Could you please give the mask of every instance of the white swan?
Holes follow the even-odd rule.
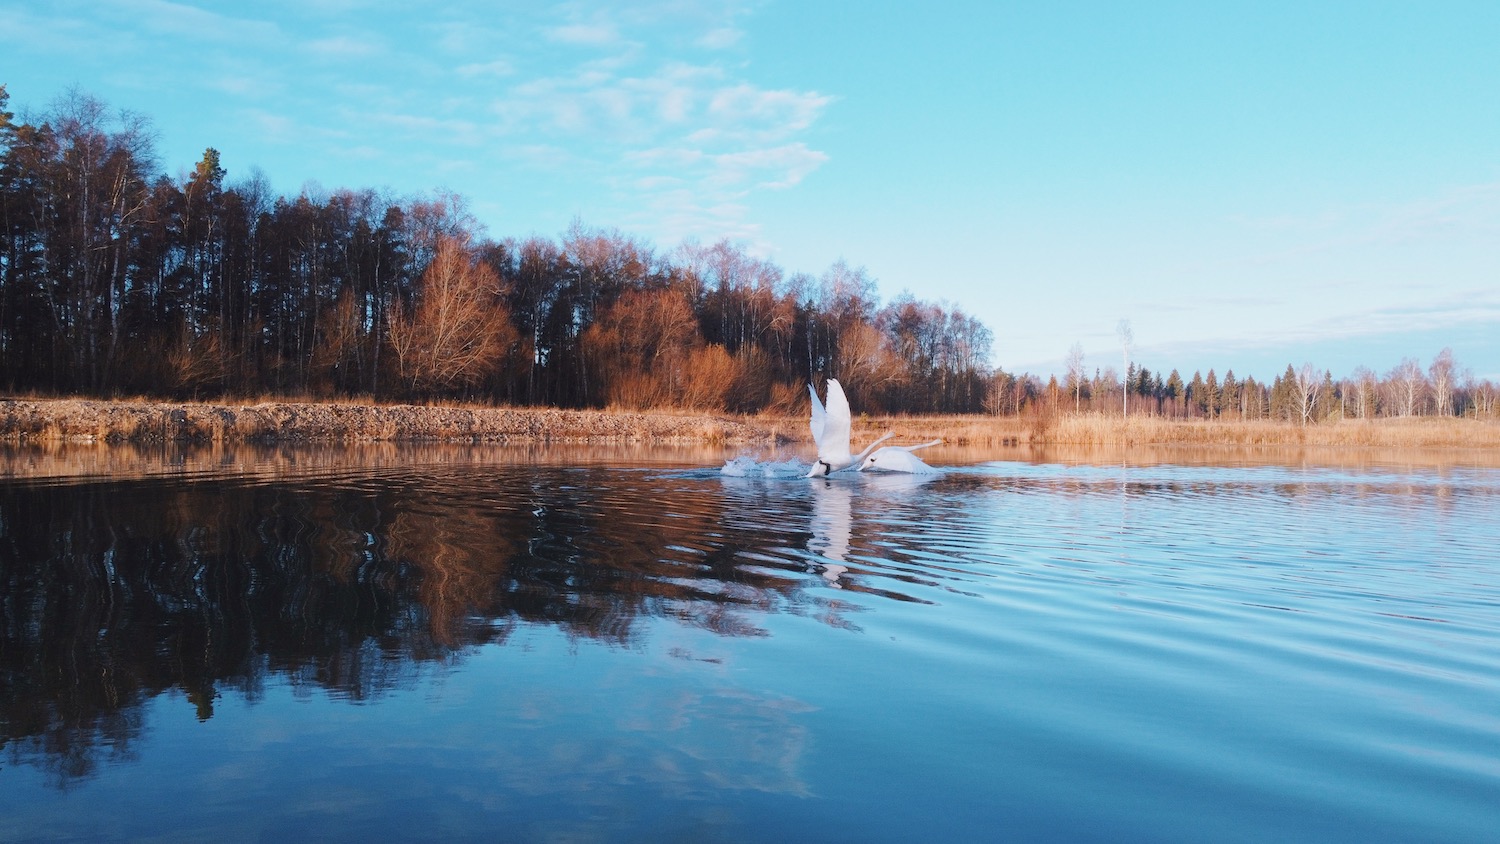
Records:
[[[862,462],[879,443],[891,437],[894,433],[889,432],[871,443],[857,455],[850,454],[851,413],[848,401],[840,384],[835,378],[827,381],[827,408],[819,399],[814,387],[810,383],[811,407],[810,428],[818,450],[818,459],[806,477],[825,476],[848,468]]]
[[[877,450],[862,461],[859,470],[864,471],[869,469],[920,474],[929,474],[939,472],[911,453],[916,450],[942,444],[941,438],[930,442],[908,446],[886,446]]]

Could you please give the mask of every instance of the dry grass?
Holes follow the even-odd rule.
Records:
[[[1455,418],[1421,418],[1366,420],[1353,420],[1304,426],[1264,420],[1239,421],[1171,420],[1158,417],[1122,417],[1093,414],[1060,415],[1039,442],[1056,444],[1111,445],[1166,444],[1248,446],[1286,445],[1313,446],[1362,446],[1386,448],[1477,448],[1500,447],[1500,424]]]
[[[507,443],[400,442],[384,441],[324,443],[189,442],[104,444],[100,442],[32,441],[21,443],[0,443],[0,479],[30,478],[107,477],[115,479],[164,476],[184,477],[230,475],[268,479],[346,469],[351,465],[372,468],[424,466],[511,465],[711,465],[725,460],[725,446],[706,443],[604,442],[551,442],[531,441]]]
[[[1500,423],[1456,418],[1420,418],[1343,421],[1305,426],[1265,420],[1241,421],[1180,420],[1148,416],[1123,417],[1098,414],[1058,414],[1051,416],[996,417],[982,416],[862,416],[854,420],[853,433],[856,444],[892,430],[897,443],[924,441],[940,436],[950,446],[1076,446],[1310,446],[1396,448],[1500,448]],[[808,438],[807,421],[788,417],[767,418],[799,440]]]
[[[0,399],[0,442],[210,443],[255,442],[648,442],[764,445],[811,441],[806,417],[778,415],[739,417],[691,411],[581,411],[446,404],[428,406],[302,402],[277,399],[234,404],[168,403],[146,400]],[[1452,418],[1385,419],[1300,426],[1282,422],[1177,420],[1148,416],[1123,417],[1097,414],[1058,414],[1015,417],[967,416],[862,416],[854,419],[853,436],[856,446],[890,430],[899,445],[941,438],[950,446],[991,447],[1076,445],[1083,446],[1320,446],[1398,448],[1490,449],[1500,447],[1500,423]]]
[[[276,401],[248,405],[62,400],[0,400],[0,442],[35,443],[45,442],[114,443],[196,442],[201,443],[265,442],[558,442],[774,443],[774,431],[752,421],[697,413],[657,413],[578,411],[460,406],[432,406],[308,403]]]

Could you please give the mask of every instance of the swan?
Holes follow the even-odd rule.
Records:
[[[935,473],[938,471],[911,453],[919,449],[941,444],[941,438],[930,442],[908,446],[886,446],[875,451],[864,459],[859,467],[859,471],[870,469],[919,474]]]
[[[880,443],[894,435],[889,432],[871,443],[857,455],[850,454],[851,412],[847,398],[837,379],[829,379],[827,383],[827,407],[821,402],[813,385],[808,384],[811,397],[810,428],[818,450],[818,458],[806,477],[825,476],[848,468],[862,462]]]

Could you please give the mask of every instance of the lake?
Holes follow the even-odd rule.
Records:
[[[1238,453],[922,452],[941,473],[794,477],[797,453],[749,455],[706,449],[387,447],[341,450],[247,448],[206,454],[7,450],[0,497],[0,840],[53,840],[978,841],[1483,841],[1500,826],[1500,470],[1484,461]]]

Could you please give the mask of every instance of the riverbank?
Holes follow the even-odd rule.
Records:
[[[898,433],[898,443],[941,438],[948,444],[980,446],[1221,446],[1238,447],[1253,446],[1500,449],[1500,422],[1428,417],[1347,420],[1300,425],[1284,421],[1177,419],[1146,415],[1125,417],[1093,413],[1019,416],[1015,417],[957,416],[923,417],[860,417],[853,425],[857,443],[891,429]]]
[[[0,399],[0,443],[330,443],[427,442],[488,443],[641,443],[770,446],[811,441],[806,418],[796,417],[733,417],[690,412],[655,412],[284,402],[227,404],[67,399]],[[1304,426],[1269,420],[1185,420],[1148,416],[1121,417],[1098,414],[1058,414],[1051,416],[856,416],[852,428],[855,447],[890,430],[901,444],[941,438],[953,446],[1111,446],[1182,445],[1205,446],[1316,446],[1396,448],[1500,449],[1500,423],[1456,418],[1349,420]]]
[[[1500,448],[1500,423],[1453,417],[1423,417],[1339,420],[1303,425],[1282,421],[1260,420],[1175,420],[1146,416],[1119,417],[1095,414],[1061,415],[1039,432],[1046,442],[1091,445],[1170,444],[1204,446],[1300,446],[1402,448]]]
[[[583,411],[549,409],[271,402],[254,405],[100,401],[76,399],[0,399],[0,442],[197,443],[273,442],[278,443],[432,442],[504,443],[511,442],[566,442],[589,443],[638,442],[770,445],[791,440],[774,424],[704,414]]]

